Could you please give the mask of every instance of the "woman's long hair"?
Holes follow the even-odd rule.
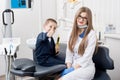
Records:
[[[92,19],[92,13],[90,9],[86,7],[83,7],[79,9],[76,14],[74,20],[73,28],[71,34],[68,45],[69,45],[69,48],[72,53],[75,46],[78,36],[78,32],[79,28],[77,26],[77,19],[82,12],[85,12],[87,15],[87,25],[88,27],[86,29],[85,34],[80,45],[79,46],[78,54],[83,55],[86,47],[87,47],[87,37],[89,33],[91,30],[92,28],[93,30]]]

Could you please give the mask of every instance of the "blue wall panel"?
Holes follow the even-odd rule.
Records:
[[[26,8],[26,0],[11,0],[11,8]]]

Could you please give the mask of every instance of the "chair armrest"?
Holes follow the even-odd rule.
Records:
[[[35,77],[44,77],[46,74],[47,76],[50,75],[63,71],[66,67],[66,65],[62,64],[58,64],[60,65],[55,65],[50,67],[40,66],[41,65],[36,65],[36,72],[34,74]]]
[[[25,72],[34,72],[35,70],[35,64],[32,60],[24,58],[20,58],[22,59],[16,59],[12,64],[13,68],[16,70],[21,70]]]

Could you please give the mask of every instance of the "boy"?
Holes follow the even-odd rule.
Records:
[[[57,23],[54,19],[50,18],[48,19],[47,19],[44,25],[44,32],[42,32],[38,35],[36,44],[36,48],[34,52],[35,54],[34,53],[35,57],[35,61],[37,65],[38,64],[44,66],[51,66],[59,64],[64,64],[64,60],[62,60],[58,57],[56,55],[57,52],[58,54],[59,48],[58,46],[55,46],[55,43],[53,37],[52,37],[55,32],[55,31],[57,27]]]

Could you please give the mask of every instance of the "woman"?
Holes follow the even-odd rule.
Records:
[[[93,30],[92,19],[92,14],[90,9],[86,7],[83,7],[79,9],[75,16],[73,27],[69,40],[67,47],[66,54],[66,58],[65,62],[67,66],[67,69],[64,70],[62,74],[62,77],[58,79],[61,80],[92,80],[94,76],[95,72],[95,67],[93,62],[92,59],[93,54],[95,49],[96,43],[97,40],[95,31]]]

